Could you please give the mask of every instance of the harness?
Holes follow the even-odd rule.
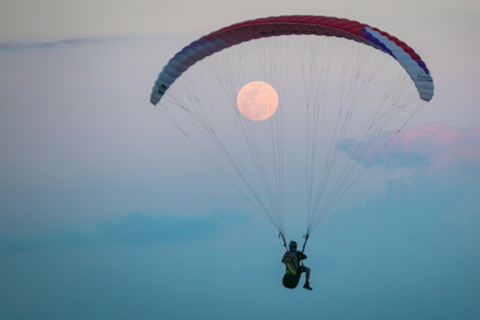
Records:
[[[296,269],[291,267],[291,264],[293,264],[291,257],[286,264],[285,262],[287,269],[287,273],[290,273],[296,275]]]

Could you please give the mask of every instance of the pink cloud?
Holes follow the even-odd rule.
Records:
[[[406,128],[395,136],[377,158],[374,163],[382,163],[391,168],[400,167],[417,167],[424,168],[431,172],[450,168],[466,166],[480,168],[480,131],[477,127],[463,128],[455,127],[440,123],[430,123]],[[393,132],[386,132],[384,135],[376,139],[370,147],[364,159],[367,159],[378,152],[384,146],[386,141],[392,137]],[[343,149],[348,153],[348,149],[349,141],[343,145]]]

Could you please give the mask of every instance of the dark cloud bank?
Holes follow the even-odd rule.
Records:
[[[96,246],[108,244],[137,245],[143,245],[184,241],[191,241],[201,239],[207,239],[215,236],[217,232],[227,225],[245,223],[246,218],[237,212],[217,211],[209,215],[188,217],[187,216],[158,214],[154,215],[143,213],[130,213],[124,217],[105,221],[98,223],[92,231],[86,231],[70,228],[66,228],[54,234],[31,237],[20,237],[5,235],[0,236],[0,254],[10,254],[67,247]]]

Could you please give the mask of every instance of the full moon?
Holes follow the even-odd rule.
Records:
[[[278,104],[278,96],[274,88],[266,82],[258,81],[254,81],[246,84],[239,92],[237,98],[237,106],[242,115],[251,120],[256,121],[261,121],[270,118],[276,111]]]

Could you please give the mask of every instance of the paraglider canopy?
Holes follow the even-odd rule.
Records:
[[[311,35],[340,37],[366,44],[381,50],[389,54],[398,61],[411,77],[417,88],[421,99],[428,101],[433,97],[433,87],[432,78],[425,64],[417,53],[403,42],[385,32],[351,20],[320,16],[282,16],[265,18],[242,22],[219,30],[203,37],[187,46],[173,57],[164,68],[158,78],[151,96],[151,102],[156,105],[167,89],[185,70],[198,61],[214,53],[246,41],[268,37],[286,35]]]
[[[271,222],[278,231],[285,245],[285,212],[289,212],[290,222],[306,216],[306,239],[325,216],[330,213],[388,143],[385,131],[398,132],[409,122],[426,102],[432,99],[434,90],[432,76],[425,63],[415,51],[404,42],[385,32],[365,24],[341,18],[318,16],[281,16],[256,19],[234,24],[210,33],[187,45],[170,59],[160,72],[152,90],[150,100],[164,116],[188,138],[235,187],[256,210]],[[272,101],[254,106],[248,100],[253,97],[252,89],[242,92],[248,83],[265,83],[274,97]]]

